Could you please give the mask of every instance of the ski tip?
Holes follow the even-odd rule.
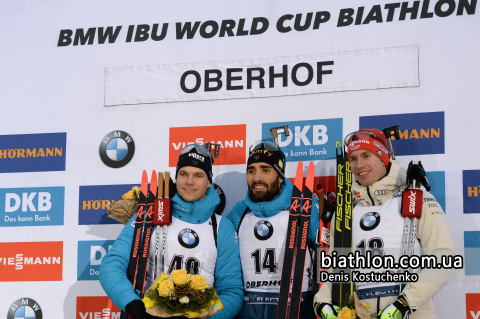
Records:
[[[309,188],[313,193],[314,179],[314,167],[313,162],[310,162],[309,166],[308,167],[307,176],[305,184],[306,187]]]
[[[303,191],[303,162],[301,161],[299,161],[297,168],[294,184],[302,193]]]
[[[152,175],[150,183],[150,191],[156,198],[157,190],[157,174],[155,170],[153,170],[152,173]]]
[[[141,188],[141,192],[146,196],[148,191],[148,177],[146,172],[144,169],[142,176]]]

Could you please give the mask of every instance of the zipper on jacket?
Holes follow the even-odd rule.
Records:
[[[375,206],[375,203],[369,191],[369,187],[366,187],[367,191],[367,193],[372,202],[372,206]]]
[[[191,207],[191,213],[189,217],[189,222],[191,222],[191,219],[193,215],[194,206],[195,206],[194,202],[192,202]]]
[[[264,213],[264,209],[262,205],[260,205],[260,209],[262,213]]]

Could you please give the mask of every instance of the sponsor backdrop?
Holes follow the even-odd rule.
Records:
[[[99,265],[123,227],[106,215],[106,204],[140,183],[142,170],[170,171],[174,177],[177,155],[186,144],[212,142],[222,146],[213,168],[214,182],[224,198],[224,216],[246,193],[245,167],[249,146],[262,139],[271,139],[269,128],[288,125],[290,136],[281,136],[279,142],[287,155],[286,176],[293,179],[297,162],[315,162],[315,186],[332,192],[335,187],[335,142],[359,128],[399,126],[401,139],[392,142],[398,159],[406,164],[411,160],[422,161],[432,185],[432,191],[448,216],[458,253],[465,257],[465,266],[434,299],[439,318],[479,318],[480,268],[480,152],[476,143],[480,76],[479,14],[476,0],[431,0],[391,3],[385,0],[305,1],[298,3],[262,1],[225,2],[216,0],[188,3],[146,0],[142,2],[116,1],[115,7],[106,1],[66,1],[50,0],[2,2],[0,9],[2,53],[0,139],[0,265],[0,316],[47,318],[119,318],[119,309],[110,303],[98,281]]]

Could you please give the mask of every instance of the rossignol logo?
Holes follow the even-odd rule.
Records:
[[[98,280],[99,270],[102,261],[105,256],[110,250],[115,240],[107,240],[103,241],[79,241],[78,244],[77,272],[77,280],[81,281],[86,280]]]
[[[4,135],[0,136],[0,173],[27,172],[56,171],[65,171],[66,145],[66,133],[48,133],[46,134],[33,134],[11,135]]]
[[[466,318],[469,319],[479,319],[480,317],[480,293],[467,293],[466,296]]]
[[[0,227],[29,226],[39,226],[64,225],[64,207],[65,187],[39,187],[37,188],[22,188],[0,189],[0,207],[4,208],[0,213]]]
[[[42,311],[40,305],[34,300],[30,298],[21,298],[12,303],[8,311],[7,315],[7,319],[42,319],[43,317]]]
[[[220,145],[219,156],[213,160],[215,165],[245,164],[246,145],[246,124],[238,125],[205,126],[191,127],[174,127],[170,128],[169,141],[169,166],[172,167],[176,166],[180,152],[185,146],[192,144],[203,144],[207,142],[212,142]]]
[[[254,227],[254,234],[256,238],[263,241],[264,240],[268,240],[273,234],[274,229],[271,223],[267,221],[263,220],[262,220],[258,222],[257,222]]]
[[[392,138],[392,144],[397,156],[402,155],[440,154],[445,154],[445,137],[444,112],[431,112],[427,113],[418,113],[402,114],[360,117],[359,127],[362,129],[369,128],[376,128],[381,130],[392,125],[399,125],[399,134],[402,141],[400,142]]]
[[[362,230],[366,231],[370,231],[374,229],[379,225],[380,221],[380,216],[381,215],[376,212],[370,212],[363,215],[360,220],[360,226]]]
[[[119,185],[103,185],[81,186],[79,188],[79,199],[78,222],[79,225],[117,224],[120,223],[112,218],[108,217],[107,209],[113,200],[117,201],[121,199],[121,195],[131,190],[133,186],[140,186],[136,184],[123,184]]]
[[[262,140],[271,140],[270,132],[270,128],[287,125],[289,130],[289,136],[279,135],[278,143],[285,155],[287,162],[303,160],[314,160],[335,159],[335,141],[342,140],[343,128],[343,124],[342,119],[321,119],[317,120],[312,120],[266,123],[262,123]]]
[[[121,131],[113,131],[104,136],[100,145],[99,149],[100,157],[103,163],[108,166],[112,168],[120,168],[126,165],[130,162],[134,155],[135,149],[135,144],[131,136],[127,132]]]
[[[119,319],[121,314],[121,310],[106,296],[78,296],[76,300],[76,319]]]
[[[63,242],[23,242],[21,243],[0,243],[0,281],[5,282],[28,281],[62,281],[63,257]]]
[[[193,230],[188,228],[184,228],[186,229],[181,230],[178,235],[178,240],[180,244],[181,245],[186,248],[192,249],[198,246],[200,240],[197,233]]]

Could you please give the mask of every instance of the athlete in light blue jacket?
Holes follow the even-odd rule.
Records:
[[[289,211],[293,189],[293,183],[284,177],[285,158],[283,152],[273,144],[268,142],[264,142],[251,147],[247,167],[247,178],[248,190],[245,199],[237,203],[227,217],[232,221],[238,233],[243,274],[243,281],[245,290],[243,307],[236,318],[247,319],[275,319],[277,302],[283,265],[284,250],[286,242]],[[302,289],[302,301],[300,311],[300,318],[315,318],[312,304],[314,287],[313,280],[313,251],[306,256]],[[319,204],[317,200],[313,200],[308,236],[309,248],[313,248],[317,231],[319,227]]]
[[[232,222],[226,218],[212,216],[216,207],[220,202],[219,196],[212,185],[212,164],[213,160],[207,150],[201,145],[190,145],[182,150],[177,166],[176,179],[176,188],[177,192],[172,199],[172,225],[167,228],[167,243],[165,267],[165,272],[169,273],[173,270],[182,268],[192,272],[201,274],[207,278],[207,283],[215,286],[224,308],[210,318],[219,319],[229,319],[235,317],[241,308],[243,296],[243,287],[238,242]],[[133,288],[132,284],[127,278],[127,271],[131,250],[135,220],[135,215],[122,231],[109,252],[103,259],[100,269],[99,279],[102,286],[109,297],[117,306],[131,315],[135,319],[155,318],[146,312],[142,301]],[[156,229],[151,236],[152,240],[149,252],[146,289],[152,285],[155,272],[155,259],[160,257],[155,254],[155,247]],[[189,239],[196,238],[193,243],[179,233],[185,234],[185,230],[194,236]]]

